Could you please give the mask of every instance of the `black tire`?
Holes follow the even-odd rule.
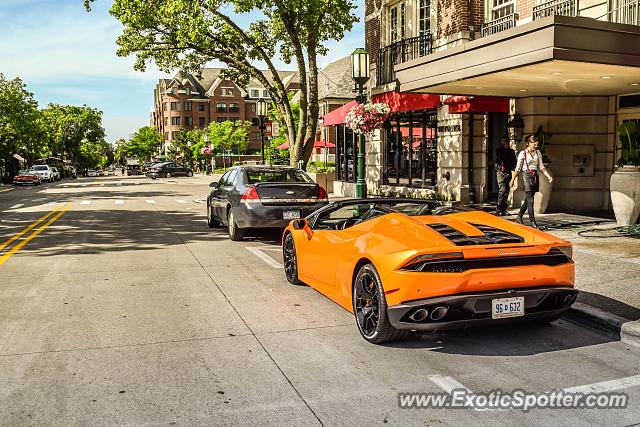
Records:
[[[285,275],[288,282],[294,285],[301,285],[303,284],[298,277],[297,256],[294,239],[292,233],[287,233],[284,239],[283,244],[283,262],[285,271]]]
[[[165,174],[165,178],[171,178],[172,176],[173,175],[169,172],[166,172]]]
[[[191,177],[193,176],[193,172],[192,171],[188,171],[187,173],[187,177]]]
[[[233,241],[240,241],[243,239],[245,231],[244,229],[239,229],[235,221],[232,210],[229,208],[228,217],[228,230],[229,238]]]
[[[388,317],[386,300],[380,277],[375,267],[371,264],[366,264],[359,269],[353,287],[352,305],[358,329],[363,338],[371,343],[380,344],[404,339],[409,335],[409,331],[399,330],[395,329],[391,324]]]
[[[208,200],[207,202],[207,219],[208,227],[211,228],[217,228],[221,226],[221,223],[213,216],[213,212],[210,206],[210,202]]]

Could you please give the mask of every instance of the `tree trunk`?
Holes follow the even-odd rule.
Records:
[[[306,165],[313,151],[316,136],[318,121],[319,110],[318,99],[318,80],[317,57],[316,44],[315,40],[310,40],[307,50],[309,69],[308,98],[308,107],[309,113],[305,131],[304,142],[304,146],[302,159],[306,169]]]

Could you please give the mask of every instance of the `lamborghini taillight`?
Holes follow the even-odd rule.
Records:
[[[415,257],[401,267],[401,269],[408,270],[416,270],[422,263],[427,262],[436,262],[440,260],[464,259],[463,252],[451,252],[449,253],[441,253],[425,254],[419,255]]]
[[[558,250],[564,254],[567,258],[572,259],[572,246],[555,246],[554,248]]]

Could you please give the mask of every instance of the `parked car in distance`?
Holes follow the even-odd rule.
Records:
[[[57,167],[51,167],[51,170],[55,181],[60,181],[61,179],[61,174]]]
[[[53,173],[51,169],[48,165],[35,165],[30,169],[40,177],[41,181],[45,181],[52,182],[54,181],[54,177]]]
[[[98,172],[96,170],[90,169],[87,172],[87,176],[90,177],[95,177],[99,176]]]
[[[176,176],[186,176],[190,177],[193,176],[193,170],[190,168],[178,163],[174,162],[160,162],[162,163],[151,164],[146,174],[149,177],[153,179],[160,177],[170,178]]]
[[[103,171],[99,168],[98,167],[95,171],[97,174],[97,176],[104,176],[104,171]]]
[[[69,166],[69,176],[73,179],[77,179],[77,171],[75,167],[71,166],[70,168]]]
[[[144,162],[142,167],[142,171],[146,174],[152,166],[160,163],[164,163],[165,162],[157,161],[146,161],[148,162]]]
[[[207,211],[208,225],[212,228],[227,225],[230,240],[241,240],[248,229],[261,228],[285,228],[292,219],[305,217],[328,203],[328,196],[324,188],[313,181],[302,169],[288,166],[252,166],[244,165],[231,168],[221,177],[220,181],[211,184],[212,189],[207,199]]]
[[[14,176],[13,181],[13,185],[22,185],[26,184],[35,185],[41,185],[41,180],[38,174],[31,170],[25,169],[20,170],[18,174]]]

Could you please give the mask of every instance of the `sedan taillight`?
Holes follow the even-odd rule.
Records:
[[[253,202],[260,201],[260,198],[258,193],[255,187],[250,187],[242,194],[241,198],[241,202]]]
[[[325,189],[321,186],[319,188],[319,193],[318,200],[322,200],[323,201],[328,202],[328,195]]]

